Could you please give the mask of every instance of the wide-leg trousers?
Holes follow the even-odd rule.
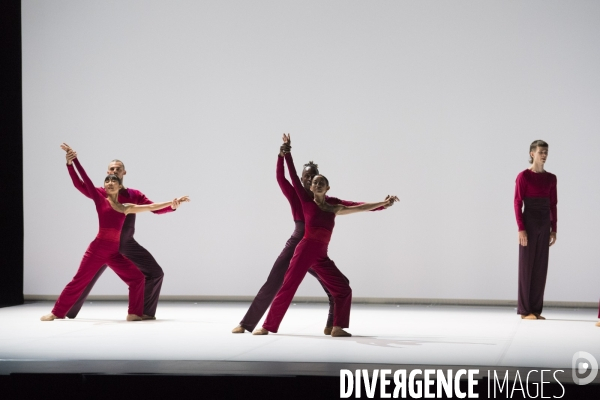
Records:
[[[525,207],[523,214],[523,219],[527,234],[527,246],[519,246],[519,268],[518,291],[518,304],[517,313],[523,315],[536,314],[538,315],[542,313],[549,258],[549,244],[551,227],[549,199],[545,198],[524,198]]]
[[[129,301],[128,314],[133,314],[142,316],[143,311],[144,289],[144,276],[136,266],[126,258],[118,252],[118,243],[96,239],[89,246],[84,255],[76,274],[63,290],[55,304],[52,313],[59,318],[64,318],[66,314],[77,300],[103,265],[106,264],[129,286]]]
[[[348,280],[339,270],[334,263],[327,255],[328,243],[310,239],[303,238],[297,247],[288,269],[285,275],[283,284],[275,297],[263,326],[267,330],[271,332],[277,332],[280,324],[299,286],[310,267],[315,271],[334,299],[334,315],[333,326],[347,328],[349,324],[352,293]]]
[[[289,267],[296,248],[304,235],[305,225],[303,221],[295,221],[295,229],[281,253],[276,260],[272,268],[266,281],[261,288],[252,302],[247,312],[241,321],[239,325],[249,331],[253,331],[272,302],[283,283],[285,275]],[[333,326],[334,308],[334,299],[314,270],[312,268],[307,271],[317,279],[327,294],[329,302],[329,311],[326,326]]]
[[[144,301],[144,307],[143,314],[150,316],[155,316],[164,275],[163,271],[152,255],[143,247],[132,238],[128,238],[120,243],[119,252],[132,262],[143,274],[145,278]],[[85,288],[81,295],[68,312],[66,316],[71,319],[76,317],[96,282],[107,268],[107,265],[103,265]]]

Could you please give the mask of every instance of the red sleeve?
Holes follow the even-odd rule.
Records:
[[[523,221],[523,214],[522,210],[523,204],[523,199],[526,193],[527,183],[522,172],[517,177],[516,181],[514,199],[514,209],[519,232],[520,231],[525,231],[525,225]]]
[[[279,156],[278,157],[276,171],[276,178],[281,190],[285,196],[290,202],[297,196],[293,186],[285,177],[284,170],[284,158]]]
[[[104,200],[103,194],[104,190],[99,188],[94,187],[91,180],[79,162],[78,157],[73,160],[74,165],[82,179],[84,184],[84,188],[86,191],[85,195],[92,199],[96,202]]]
[[[144,195],[141,191],[133,189],[127,189],[130,193],[130,197],[134,204],[138,205],[153,204],[153,202]],[[152,211],[152,213],[157,214],[164,214],[169,213],[175,211],[172,207],[168,206],[160,210]]]
[[[326,201],[330,204],[340,204],[348,207],[349,206],[355,206],[360,205],[366,203],[364,202],[357,202],[339,199],[340,198],[331,197],[327,197]],[[382,206],[371,210],[369,211],[380,211],[386,209]]]
[[[554,177],[554,181],[550,192],[550,198],[551,220],[551,224],[552,232],[557,232],[557,182],[556,177]]]
[[[299,199],[304,202],[312,202],[313,200],[306,192],[298,176],[296,171],[291,153],[287,153],[284,157],[288,167],[289,174],[293,184],[293,186]]]
[[[73,184],[75,187],[77,189],[84,195],[89,198],[92,198],[89,194],[85,184],[79,177],[76,172],[73,164],[69,165],[67,163],[67,168]]]

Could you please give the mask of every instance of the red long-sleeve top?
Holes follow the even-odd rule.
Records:
[[[99,223],[99,231],[97,237],[99,239],[106,240],[118,243],[126,215],[113,209],[106,197],[106,193],[103,189],[95,188],[92,183],[89,177],[77,159],[73,159],[73,164],[77,169],[83,180],[82,192],[94,201],[98,215]],[[72,174],[76,176],[78,180],[77,173],[71,165]]]
[[[551,227],[553,232],[557,232],[557,176],[549,172],[537,173],[527,169],[518,174],[516,181],[514,201],[514,206],[517,224],[519,231],[525,231],[525,226],[523,219],[523,200],[526,198],[549,198],[551,218]]]
[[[303,213],[302,221],[305,220],[305,238],[310,238],[325,242],[329,242],[335,223],[335,213],[322,210],[314,201],[313,197],[307,193],[296,171],[291,153],[286,153],[285,158],[295,193]],[[326,203],[333,205],[341,204],[347,206],[359,205],[364,203],[341,200],[334,197],[326,197]],[[294,218],[298,215],[298,208],[294,208],[297,203],[291,200],[286,193],[289,193],[289,188],[285,190],[282,188],[292,207]],[[280,176],[278,170],[278,182]],[[384,207],[381,207],[375,210],[380,210]],[[278,169],[280,165],[278,160]]]
[[[137,205],[152,204],[154,203],[144,195],[141,191],[130,188],[124,188],[119,191],[118,200],[121,204],[135,204]],[[121,231],[121,241],[132,240],[135,232],[135,227],[136,213],[131,213],[127,215]],[[79,178],[72,165],[67,165],[68,170],[74,186],[83,194],[88,197],[91,198],[88,192],[88,186],[92,183],[87,183]],[[151,211],[156,214],[163,214],[175,211],[169,206],[160,210]],[[106,198],[106,193],[104,188],[97,187],[96,191]]]
[[[277,156],[277,160],[276,175],[277,181],[283,193],[290,204],[291,209],[294,221],[305,221],[302,203],[293,185],[285,178],[284,169],[284,157]],[[333,205],[340,204],[347,206],[353,206],[363,204],[365,202],[357,202],[339,199],[335,197],[326,196],[326,202]],[[294,169],[294,174],[290,169],[290,176],[294,176],[298,177]],[[375,211],[384,210],[383,206],[370,211]],[[311,197],[306,191],[302,186],[304,193]]]

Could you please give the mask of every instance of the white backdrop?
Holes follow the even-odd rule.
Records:
[[[329,254],[350,280],[355,297],[515,300],[517,291],[517,229],[513,209],[514,179],[528,164],[528,145],[534,139],[544,139],[551,145],[547,169],[558,175],[558,242],[551,250],[546,300],[596,302],[599,296],[598,237],[600,194],[598,183],[600,136],[600,3],[595,1],[296,1],[161,1],[23,0],[23,58],[25,237],[25,295],[57,295],[74,274],[86,248],[98,229],[94,205],[72,187],[59,144],[65,141],[78,151],[82,163],[96,184],[101,186],[109,160],[120,157],[127,165],[126,185],[143,191],[156,202],[187,194],[194,200],[171,215],[138,215],[136,239],[152,253],[166,272],[163,295],[248,296],[256,294],[293,229],[290,209],[275,180],[275,165],[282,132],[290,132],[297,164],[315,160],[331,182],[330,195],[352,200],[375,201],[396,193],[402,202],[387,211],[338,217]],[[109,270],[91,294],[126,295],[126,286]],[[321,297],[322,289],[308,276],[297,294]]]

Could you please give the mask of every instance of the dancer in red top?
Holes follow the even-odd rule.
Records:
[[[136,214],[128,214],[123,225],[120,239],[119,252],[136,265],[145,276],[144,305],[143,320],[156,319],[155,315],[164,276],[163,270],[149,251],[139,244],[134,238]],[[96,282],[106,269],[108,265],[103,265],[98,271],[66,315],[71,320],[76,317]],[[119,192],[118,201],[123,204],[127,203],[140,205],[153,203],[143,193],[136,189],[126,188],[123,183],[123,187]],[[73,184],[82,194],[89,197],[85,183],[79,178],[72,165],[72,160],[77,157],[77,153],[70,148],[65,147],[68,173],[71,177]],[[123,162],[119,160],[112,160],[108,167],[107,174],[113,174],[120,178],[122,183],[126,172]],[[176,201],[169,207],[152,211],[155,214],[165,214],[176,210],[179,205]],[[102,191],[105,189],[97,188]]]
[[[548,144],[541,140],[536,140],[530,146],[531,167],[523,171],[517,176],[515,189],[514,204],[516,219],[519,231],[519,268],[518,301],[517,313],[521,315],[522,320],[546,319],[541,315],[548,267],[549,249],[556,241],[557,227],[557,177],[543,169],[548,155]]]
[[[285,178],[284,169],[284,154],[290,151],[290,146],[285,144],[281,146],[277,161],[276,172],[276,178],[281,190],[290,204],[295,227],[293,234],[288,240],[284,248],[276,260],[268,276],[267,280],[260,289],[240,323],[233,329],[231,333],[243,333],[247,330],[252,332],[268,308],[283,283],[284,276],[289,266],[296,247],[304,235],[305,229],[305,224],[302,204],[292,184]],[[310,187],[313,177],[319,174],[318,166],[311,161],[304,166],[300,180],[306,193],[312,197]],[[334,310],[334,299],[314,270],[310,267],[307,272],[317,279],[327,294],[329,302],[329,311],[324,333],[329,336],[333,328]],[[342,204],[346,206],[351,206],[363,204],[330,197],[326,197],[328,204]],[[381,207],[371,211],[381,210],[385,207]]]
[[[352,293],[348,281],[327,255],[327,250],[334,225],[335,216],[371,210],[381,207],[386,207],[399,199],[395,196],[387,196],[386,201],[375,203],[368,203],[352,206],[345,206],[325,197],[329,187],[328,179],[322,175],[315,176],[312,181],[311,188],[314,198],[305,191],[301,182],[297,175],[291,153],[286,153],[285,158],[295,191],[302,204],[305,222],[305,235],[296,248],[288,270],[285,275],[283,284],[275,298],[262,328],[255,331],[255,335],[262,335],[277,331],[297,289],[309,268],[314,269],[333,297],[335,306],[333,326],[331,337],[352,336],[342,329],[348,327]],[[290,136],[284,134],[284,142],[290,144]]]
[[[127,321],[142,321],[144,292],[144,276],[134,264],[119,253],[119,240],[123,223],[127,214],[161,209],[170,206],[173,202],[156,203],[148,205],[142,205],[122,204],[118,202],[118,192],[122,187],[120,179],[114,175],[109,175],[105,178],[104,190],[96,189],[76,157],[73,162],[85,184],[88,190],[88,195],[95,203],[99,221],[99,231],[93,242],[88,246],[78,270],[71,282],[65,287],[55,304],[51,313],[42,317],[41,321],[50,321],[63,318],[103,264],[108,264],[129,287],[129,304]],[[187,195],[173,201],[178,202],[190,201]]]

